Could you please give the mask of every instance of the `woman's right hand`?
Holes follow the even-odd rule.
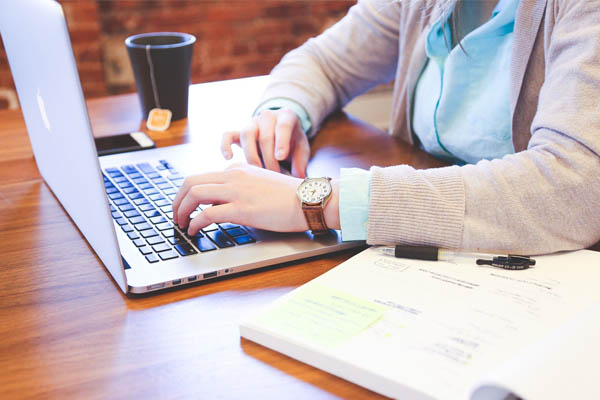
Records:
[[[303,131],[297,115],[289,109],[284,108],[277,110],[263,110],[259,115],[255,116],[247,127],[240,131],[227,132],[223,135],[221,149],[225,159],[231,159],[233,155],[231,147],[233,143],[242,147],[247,161],[249,164],[275,171],[281,172],[279,161],[287,160],[291,162],[291,174],[303,179],[306,175],[306,170],[310,154],[310,148],[307,136]]]

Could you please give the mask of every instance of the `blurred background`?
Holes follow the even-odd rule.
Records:
[[[128,35],[154,31],[178,31],[190,33],[196,36],[192,69],[192,83],[206,82],[268,74],[286,52],[300,45],[309,38],[317,35],[343,17],[356,0],[59,0],[64,10],[84,92],[87,99],[115,94],[135,92],[135,84],[124,41]],[[391,86],[387,85],[366,95],[349,105],[349,111],[383,129],[387,127],[388,104],[391,100]],[[19,108],[18,101],[4,49],[0,42],[0,109]]]
[[[356,1],[350,0],[59,0],[64,10],[84,92],[87,98],[135,91],[135,84],[124,43],[126,37],[133,34],[154,31],[178,31],[190,33],[196,36],[191,82],[195,83],[267,74],[286,52],[300,45],[308,38],[316,35],[342,17]],[[0,109],[19,107],[3,46],[0,50]]]

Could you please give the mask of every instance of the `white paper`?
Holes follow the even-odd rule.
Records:
[[[276,337],[279,343],[276,350],[286,352],[285,341],[294,342],[296,346],[338,361],[327,363],[340,376],[378,391],[373,382],[395,382],[396,386],[381,392],[387,395],[398,396],[405,393],[404,388],[408,387],[417,392],[436,399],[467,399],[477,384],[486,376],[495,377],[493,373],[533,344],[586,308],[600,300],[600,253],[582,251],[536,258],[536,267],[521,271],[507,271],[496,268],[476,266],[475,259],[458,263],[398,259],[382,254],[374,247],[363,252],[306,285],[315,283],[387,307],[382,317],[362,332],[333,346],[322,346],[299,337],[292,331],[278,330],[268,324],[257,324],[255,317],[242,324],[242,331],[261,331],[261,338]],[[302,360],[327,370],[307,356]],[[490,379],[488,389],[503,380]],[[518,373],[531,372],[525,367],[516,368]],[[358,370],[370,371],[362,380]],[[279,301],[284,302],[294,296],[292,292]],[[561,353],[565,348],[542,350]],[[532,392],[536,398],[547,399],[536,392]],[[263,344],[269,346],[268,339]]]

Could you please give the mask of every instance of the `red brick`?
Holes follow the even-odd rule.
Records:
[[[309,36],[314,35],[320,30],[320,26],[314,23],[313,20],[302,20],[300,21],[296,21],[292,22],[290,29],[291,33],[295,35],[302,36]]]
[[[102,55],[100,45],[99,43],[89,44],[91,43],[86,43],[82,45],[73,45],[73,51],[77,60],[81,62],[95,62],[100,64],[102,61]]]
[[[301,17],[305,18],[308,14],[309,8],[309,4],[306,2],[281,2],[280,4],[276,4],[265,8],[264,13],[264,17],[275,17],[279,18],[284,17]]]
[[[356,4],[356,0],[320,0],[314,2],[311,6],[311,13],[319,15],[333,15],[338,14],[341,16],[345,14],[350,7]]]
[[[206,21],[230,22],[241,21],[247,21],[251,19],[261,17],[263,11],[260,3],[255,4],[243,2],[231,2],[226,4],[220,3],[201,3],[204,7],[203,20]]]

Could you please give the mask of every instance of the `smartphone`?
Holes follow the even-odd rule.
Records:
[[[100,156],[128,152],[156,148],[155,144],[150,137],[143,132],[132,132],[128,133],[115,135],[95,138],[95,143],[98,155]]]

